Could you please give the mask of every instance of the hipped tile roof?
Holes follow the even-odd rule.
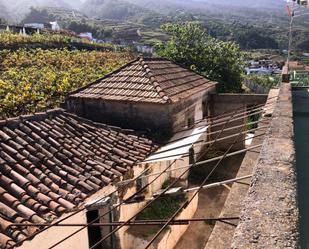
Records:
[[[0,248],[5,248],[33,233],[33,229],[10,227],[11,223],[43,223],[51,221],[65,212],[71,211],[80,204],[89,196],[123,175],[130,168],[142,160],[157,147],[151,141],[142,137],[136,136],[134,132],[106,125],[94,123],[59,109],[41,113],[4,120],[0,121]]]
[[[112,73],[93,83],[72,93],[70,97],[73,98],[78,98],[112,100],[142,102],[159,103],[163,104],[176,102],[213,86],[217,84],[194,72],[163,58],[140,58],[131,62]]]

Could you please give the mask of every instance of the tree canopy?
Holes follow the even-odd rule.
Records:
[[[219,89],[222,92],[240,92],[241,90],[243,55],[238,45],[232,42],[224,42],[209,36],[206,32],[198,23],[188,22],[183,24],[178,23],[174,24],[169,23],[162,26],[163,30],[171,35],[171,39],[166,43],[159,44],[157,50],[158,55],[169,58],[175,62],[186,66],[210,79],[221,83]]]

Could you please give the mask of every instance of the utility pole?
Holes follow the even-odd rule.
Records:
[[[292,43],[293,35],[292,33],[293,29],[294,13],[294,9],[293,12],[290,18],[289,34],[288,52],[287,63],[288,68],[289,66],[290,59],[291,55],[291,51]]]
[[[289,37],[288,52],[287,65],[289,68],[289,64],[291,55],[292,46],[293,34],[293,30],[294,20],[297,16],[298,17],[309,14],[309,13],[303,13],[295,15],[296,13],[297,8],[300,9],[303,7],[307,7],[308,5],[308,0],[292,0],[290,2],[292,1],[292,4],[287,6],[290,18],[289,33]]]

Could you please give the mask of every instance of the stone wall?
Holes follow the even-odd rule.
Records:
[[[273,115],[273,119],[266,139],[264,142],[258,162],[254,169],[254,175],[244,204],[244,208],[242,212],[240,222],[235,232],[232,247],[233,249],[254,248],[259,249],[270,248],[274,249],[291,248],[298,248],[298,217],[297,192],[295,166],[295,152],[293,138],[294,134],[293,129],[293,115],[291,91],[291,85],[287,83],[283,83],[280,90],[278,102]]]
[[[234,114],[234,117],[222,119],[222,123],[228,122],[229,123],[219,126],[211,127],[211,132],[219,131],[223,128],[227,128],[236,126],[245,125],[248,120],[245,113],[246,108],[249,108],[258,105],[265,104],[268,96],[267,94],[212,94],[210,100],[210,112],[211,116],[218,116],[224,114],[233,112],[236,110],[243,110]],[[220,142],[216,142],[216,148],[220,150],[225,151],[235,141],[235,136],[230,139],[225,139]],[[212,136],[211,139],[221,138],[240,132],[244,131],[244,126],[239,128],[222,132],[219,137],[217,133]],[[239,142],[233,146],[232,150],[239,150],[245,148],[245,134],[239,140],[243,142]],[[239,112],[243,112],[243,115],[239,115]],[[238,120],[231,121],[236,118]]]
[[[170,129],[171,129],[172,125],[169,111],[170,107],[169,105],[142,103],[137,103],[125,101],[106,101],[99,99],[67,99],[67,107],[69,111],[76,113],[76,114],[91,120],[125,128],[140,130]]]
[[[166,228],[156,240],[149,248],[152,249],[171,249],[175,247],[179,240],[183,235],[186,231],[190,225],[171,225]],[[149,233],[146,237],[146,234],[137,236],[136,230],[134,235],[132,232],[127,232],[122,235],[123,240],[122,243],[122,249],[143,249],[149,242],[153,238],[155,234],[151,229]],[[198,195],[194,197],[194,198],[190,205],[187,208],[183,209],[175,219],[192,219],[197,209],[198,203]],[[193,193],[187,195],[189,199],[192,197]],[[147,226],[142,229],[150,229]],[[156,231],[160,229],[154,230]]]
[[[220,217],[239,217],[240,214],[243,207],[243,202],[247,194],[250,184],[250,178],[234,183],[230,187],[230,191],[228,195],[223,208],[220,214]],[[205,249],[230,249],[236,227],[222,222],[217,222],[215,225],[210,237],[209,238]],[[261,147],[256,147],[246,152],[240,167],[238,171],[237,176],[231,176],[227,179],[231,179],[235,177],[241,177],[251,175],[254,167],[258,160],[261,149]],[[272,117],[271,119],[272,112],[270,111],[267,116],[260,120],[258,125],[259,129],[254,133],[255,137],[253,138],[252,142],[249,146],[257,146],[262,144],[266,136]],[[271,103],[275,102],[275,98],[277,97],[279,93],[278,89],[271,89],[269,94],[267,103]],[[237,225],[236,221],[232,222]],[[271,108],[267,110],[271,110]]]
[[[184,157],[176,160],[168,160],[149,163],[144,163],[138,166],[134,167],[134,177],[138,176],[146,168],[150,169],[147,174],[154,174],[159,173],[170,167],[169,169],[172,170],[189,165],[188,157]],[[117,236],[119,241],[119,246],[116,248],[128,249],[133,248],[131,249],[143,248],[143,245],[147,244],[147,239],[142,239],[129,233],[128,230],[131,227],[127,226],[122,228],[117,232]],[[146,198],[151,198],[154,193],[162,188],[162,186],[165,182],[171,178],[175,178],[180,176],[180,174],[186,169],[164,173],[158,179],[158,175],[154,175],[147,178],[146,183],[150,183],[154,181],[143,193]],[[125,221],[129,219],[139,212],[146,204],[147,202],[134,203],[136,204],[122,205],[119,209],[119,221]],[[168,230],[172,233],[172,239],[169,243],[177,243],[183,233],[184,233],[188,226],[172,226],[172,229]],[[194,214],[196,210],[197,205],[196,205],[198,198],[196,198],[193,203],[191,207],[182,212],[181,217],[191,218]],[[133,185],[129,187],[124,191],[123,200],[129,197],[133,194],[137,192],[136,184],[132,184]],[[187,180],[182,178],[181,184],[184,184],[186,188]],[[159,238],[158,241],[162,241],[162,238]],[[167,243],[164,239],[165,237],[166,233],[164,233],[164,237],[163,239]],[[149,229],[149,227],[145,227],[144,229]],[[160,246],[155,248],[161,248]]]
[[[66,103],[67,109],[81,116],[95,121],[126,128],[144,131],[149,131],[152,135],[160,132],[164,135],[176,132],[185,128],[187,125],[188,118],[193,117],[195,121],[203,118],[203,115],[207,110],[206,106],[209,101],[209,92],[215,92],[215,87],[203,91],[191,96],[190,98],[183,99],[171,104],[161,104],[141,102],[117,101],[98,99],[85,99],[69,98]]]

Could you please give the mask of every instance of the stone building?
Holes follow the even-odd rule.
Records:
[[[156,181],[148,186],[144,193],[148,199],[153,193],[161,189],[164,182],[171,177],[177,177],[181,172],[177,168],[189,165],[189,158],[177,155],[179,142],[186,143],[188,138],[168,145],[168,155],[164,154],[165,158],[161,158],[164,147],[160,149],[152,140],[137,135],[134,131],[94,122],[77,116],[62,109],[56,109],[42,113],[38,113],[4,120],[0,120],[0,248],[9,248],[35,233],[40,227],[14,226],[16,224],[53,224],[58,221],[62,224],[86,224],[98,218],[97,222],[111,222],[109,216],[101,217],[101,215],[109,210],[109,206],[101,204],[97,201],[109,196],[116,191],[114,203],[118,203],[122,200],[129,197],[150,181],[147,177],[141,181],[133,181],[117,190],[120,181],[134,179],[147,169],[147,174],[156,174],[170,167],[171,172],[162,174]],[[22,249],[43,248],[48,248],[80,229],[80,227],[63,227],[53,226],[20,245]],[[57,248],[73,248],[88,249],[109,232],[109,228],[88,227],[57,246]],[[123,205],[114,211],[115,220],[127,220],[144,206],[145,202]],[[126,227],[117,232],[117,240],[121,248],[127,248],[132,238],[126,234]],[[187,226],[176,226],[174,231],[175,235],[175,244],[185,230]],[[195,211],[195,205],[182,214],[184,218],[191,218]],[[197,129],[198,135],[193,136],[194,141],[201,139],[204,135]],[[184,154],[188,152],[192,144],[182,148]],[[69,218],[60,222],[65,217]]]
[[[107,194],[113,189],[114,184],[124,176],[132,174],[133,168],[157,148],[153,142],[145,138],[136,136],[134,132],[91,122],[78,117],[63,110],[52,110],[45,113],[41,113],[0,121],[0,163],[1,167],[0,180],[0,248],[7,248],[19,241],[34,233],[37,230],[29,227],[15,227],[10,225],[17,223],[49,223],[66,214],[72,212],[94,197],[96,193]],[[44,243],[46,248],[71,232],[77,227],[65,228],[55,227],[47,232],[37,236],[33,241],[24,243],[23,248],[41,248],[40,243]],[[63,244],[58,248],[89,248],[87,230],[73,239]],[[87,213],[83,212],[70,218],[66,223],[87,223]]]
[[[164,131],[165,134],[172,134],[186,127],[191,127],[198,120],[200,120],[208,114],[208,110],[209,92],[215,92],[217,83],[213,82],[194,72],[163,58],[140,58],[129,63],[101,79],[72,93],[67,100],[67,109],[81,116],[97,121],[133,129],[147,131],[151,134]]]

